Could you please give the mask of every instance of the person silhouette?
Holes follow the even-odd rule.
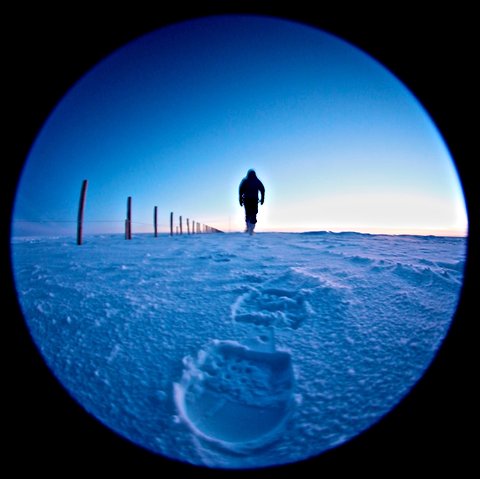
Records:
[[[253,169],[247,171],[247,175],[241,182],[239,188],[239,200],[240,206],[244,206],[245,210],[246,231],[252,236],[257,221],[256,216],[258,212],[258,191],[261,195],[259,204],[264,205],[265,189],[263,183],[257,178],[256,173]]]

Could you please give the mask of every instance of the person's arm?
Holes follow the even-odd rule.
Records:
[[[242,180],[239,187],[239,202],[240,206],[243,206],[243,195],[244,185],[244,181]]]
[[[259,190],[260,188],[261,197],[260,202],[262,206],[264,204],[265,190],[263,183],[260,180],[259,183]]]

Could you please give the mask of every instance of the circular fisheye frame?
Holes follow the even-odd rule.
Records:
[[[140,447],[174,460],[212,468],[243,469],[290,464],[317,456],[360,435],[396,407],[427,370],[451,326],[463,281],[468,223],[462,188],[451,157],[433,122],[409,90],[385,68],[358,48],[321,30],[278,18],[231,15],[185,21],[156,30],[125,45],[85,74],[63,98],[43,126],[29,154],[17,190],[12,226],[11,248],[16,290],[29,331],[51,371],[83,408],[109,428]]]

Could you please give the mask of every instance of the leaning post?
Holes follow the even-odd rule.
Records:
[[[82,184],[79,206],[77,222],[77,245],[81,245],[83,241],[83,223],[84,211],[88,181],[85,179]]]

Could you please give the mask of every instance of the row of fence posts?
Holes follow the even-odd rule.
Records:
[[[81,191],[77,223],[77,244],[81,245],[83,241],[83,231],[84,211],[86,199],[86,195],[88,184],[88,180],[83,180]],[[208,225],[203,225],[193,220],[192,219],[191,226],[189,218],[186,218],[186,222],[187,234],[216,233],[222,233],[224,232]],[[125,221],[125,240],[132,240],[132,198],[130,195],[127,199],[127,215]],[[158,237],[158,207],[154,206],[153,224],[154,228],[154,237]],[[183,221],[182,216],[179,216],[179,223],[175,230],[176,234],[183,235]],[[170,212],[170,236],[173,236],[174,218],[174,213]]]
[[[190,234],[213,233],[223,233],[223,231],[208,225],[203,225],[198,222],[193,221],[192,219],[191,226],[189,218],[186,218],[186,226],[187,230],[186,232],[189,236]],[[175,233],[180,235],[184,234],[183,225],[183,220],[182,216],[179,216],[179,224],[175,228]],[[170,236],[173,236],[174,232],[173,228],[174,222],[174,214],[172,211],[170,214]],[[155,219],[154,223],[157,221]]]

